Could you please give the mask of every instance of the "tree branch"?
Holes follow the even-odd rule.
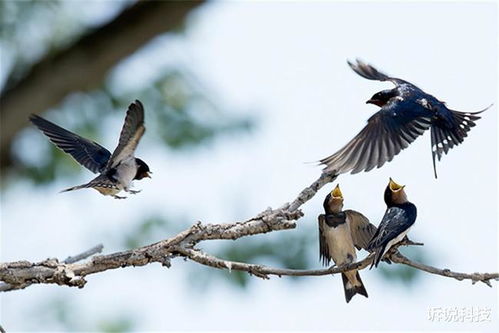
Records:
[[[440,269],[427,265],[413,261],[409,259],[400,253],[396,252],[390,256],[390,260],[395,263],[405,264],[405,265],[433,274],[449,277],[456,279],[460,281],[467,279],[472,281],[472,285],[479,281],[484,283],[490,287],[492,287],[490,280],[494,280],[499,281],[499,273],[473,273],[469,274],[465,273],[454,272],[448,269]]]
[[[14,86],[3,92],[1,96],[0,121],[0,165],[2,169],[11,164],[9,153],[12,140],[17,132],[28,124],[28,116],[32,113],[40,113],[56,105],[70,92],[92,89],[99,86],[110,69],[120,61],[137,50],[158,34],[175,29],[181,24],[188,13],[204,1],[140,1],[124,11],[112,21],[82,37],[68,48],[49,55],[33,66],[29,73]]]
[[[203,224],[199,222],[173,237],[159,242],[135,249],[104,255],[95,256],[85,263],[76,262],[101,251],[102,245],[97,246],[74,257],[70,257],[61,263],[56,259],[50,259],[37,263],[21,261],[0,264],[0,281],[5,282],[0,287],[0,291],[6,291],[25,288],[33,284],[57,284],[82,288],[86,283],[85,276],[108,270],[133,266],[141,266],[156,262],[160,263],[164,266],[171,267],[171,258],[182,257],[206,266],[222,269],[244,271],[261,278],[268,279],[270,275],[283,276],[317,276],[334,274],[354,269],[365,269],[372,261],[372,254],[358,262],[338,267],[333,266],[325,269],[305,270],[284,269],[261,265],[224,260],[205,253],[194,247],[199,243],[206,240],[233,240],[248,236],[275,231],[292,229],[296,227],[296,221],[304,215],[299,208],[316,194],[320,188],[329,182],[334,181],[337,176],[323,173],[313,184],[301,191],[297,198],[290,203],[284,204],[281,208],[274,210],[270,208],[252,218],[245,221],[225,224]],[[396,247],[387,254],[388,259],[395,263],[404,264],[429,273],[450,277],[460,280],[469,279],[474,283],[480,281],[490,286],[490,280],[499,280],[499,273],[476,273],[470,274],[453,272],[447,269],[440,269],[412,261],[398,252]],[[404,245],[424,245],[405,239],[396,246]]]
[[[98,245],[80,254],[74,256],[70,256],[63,261],[63,263],[68,264],[74,263],[87,258],[95,254],[102,252],[103,248],[103,244],[98,244]]]
[[[313,197],[322,186],[335,179],[335,175],[322,174],[311,186],[304,189],[292,203],[287,203],[280,208],[275,210],[270,208],[250,219],[245,221],[226,224],[208,224],[204,225],[199,222],[186,230],[169,239],[139,248],[95,257],[85,263],[65,262],[60,262],[55,258],[36,263],[25,261],[20,261],[0,264],[0,280],[6,283],[0,286],[0,291],[23,289],[33,284],[48,283],[71,286],[82,287],[86,284],[85,276],[111,269],[133,266],[141,266],[154,262],[158,262],[165,266],[170,267],[170,258],[182,255],[182,251],[192,248],[201,241],[206,240],[237,239],[246,236],[260,234],[275,231],[295,228],[297,219],[301,218],[304,214],[298,208]],[[90,250],[75,257],[79,258],[94,251]]]

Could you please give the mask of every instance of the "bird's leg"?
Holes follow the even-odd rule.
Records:
[[[128,197],[122,196],[114,195],[112,196],[116,199],[125,199]]]

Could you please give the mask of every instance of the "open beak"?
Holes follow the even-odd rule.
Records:
[[[393,181],[391,177],[389,180],[389,184],[390,190],[394,191],[395,192],[401,190],[405,188],[405,185],[400,185]]]
[[[342,193],[340,189],[339,185],[338,183],[331,193],[332,197],[335,198],[341,198],[341,199],[343,198]]]
[[[381,104],[379,100],[375,99],[372,99],[372,98],[368,100],[367,99],[366,104],[372,104],[380,106],[380,104]]]

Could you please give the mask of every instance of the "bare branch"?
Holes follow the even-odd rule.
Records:
[[[469,274],[465,273],[454,272],[448,269],[441,269],[413,261],[404,256],[400,252],[396,252],[390,256],[390,260],[395,263],[404,264],[417,269],[423,271],[433,274],[449,277],[456,279],[460,281],[467,279],[472,281],[472,285],[479,281],[484,283],[490,287],[492,287],[490,280],[494,280],[499,281],[499,273],[473,273]]]
[[[76,263],[80,260],[99,252],[102,248],[98,246],[72,258],[68,258],[64,262],[60,262],[56,259],[50,259],[37,263],[21,261],[0,264],[0,281],[6,282],[0,286],[0,291],[23,289],[32,284],[57,284],[82,288],[86,283],[85,276],[113,269],[132,266],[141,266],[155,262],[160,263],[164,266],[170,267],[172,258],[182,257],[206,266],[222,269],[244,271],[261,278],[268,279],[270,275],[280,276],[317,276],[334,274],[354,269],[365,269],[372,261],[372,254],[358,262],[338,267],[333,266],[326,269],[300,270],[281,268],[224,260],[205,253],[194,247],[199,243],[206,240],[233,240],[248,236],[276,231],[296,228],[296,221],[304,215],[299,209],[302,205],[315,195],[320,188],[329,182],[334,180],[337,176],[323,173],[313,184],[302,191],[294,201],[284,204],[281,208],[274,210],[269,208],[255,217],[245,221],[223,224],[203,224],[199,222],[173,237],[162,241],[135,249],[106,255],[95,256],[85,263]],[[423,245],[422,243],[414,242],[406,238],[401,242],[385,256],[394,263],[404,264],[429,273],[450,277],[460,280],[469,279],[474,283],[480,281],[490,286],[490,279],[499,280],[499,273],[476,273],[470,274],[453,272],[447,269],[440,269],[412,261],[398,252],[397,247],[404,245]]]
[[[362,269],[368,266],[372,260],[372,255],[368,256],[361,261],[346,265],[338,266],[334,266],[324,269],[307,270],[289,269],[278,268],[262,265],[245,263],[225,260],[209,255],[197,249],[189,249],[179,248],[178,251],[184,256],[194,261],[203,265],[220,269],[243,271],[264,279],[269,279],[269,275],[275,275],[280,277],[285,276],[319,276],[335,274],[355,269]]]
[[[139,248],[95,257],[85,263],[65,262],[60,262],[56,259],[50,259],[37,263],[22,261],[0,264],[0,280],[6,283],[0,286],[0,291],[5,291],[17,289],[23,289],[32,284],[51,283],[62,285],[81,287],[85,285],[85,276],[111,269],[132,266],[142,266],[152,262],[158,262],[165,266],[170,267],[170,258],[183,254],[179,250],[187,250],[203,240],[211,240],[236,239],[247,236],[281,230],[292,229],[296,227],[296,221],[304,215],[298,208],[314,196],[321,187],[337,177],[323,174],[312,185],[301,192],[292,204],[287,203],[280,208],[275,210],[269,208],[255,217],[245,221],[226,224],[210,224],[204,225],[199,222],[186,230],[169,239]],[[293,210],[288,209],[292,206]]]
[[[95,254],[102,252],[103,248],[103,244],[98,244],[98,245],[80,254],[74,256],[70,256],[63,261],[63,263],[68,264],[74,263],[87,258]]]

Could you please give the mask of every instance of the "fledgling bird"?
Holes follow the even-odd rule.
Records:
[[[357,258],[355,247],[360,250],[362,248],[366,249],[369,241],[376,232],[376,227],[370,223],[368,219],[360,213],[353,210],[342,210],[344,200],[338,184],[326,197],[323,203],[325,214],[319,215],[319,237],[320,257],[324,265],[329,265],[331,258],[337,266],[355,262]],[[347,304],[356,293],[369,297],[359,274],[357,270],[350,270],[341,274]]]
[[[49,138],[52,143],[65,152],[71,155],[77,162],[91,171],[100,174],[88,183],[63,190],[63,192],[86,188],[94,188],[102,194],[112,196],[117,199],[127,198],[116,195],[123,190],[132,194],[140,192],[131,189],[132,181],[150,177],[150,170],[148,165],[142,160],[134,156],[135,150],[145,131],[144,122],[144,109],[141,101],[135,100],[128,108],[124,124],[120,136],[118,145],[112,154],[108,150],[97,143],[84,138],[61,127],[39,116],[32,114],[29,118],[31,122]]]
[[[412,84],[404,80],[388,76],[370,65],[357,60],[355,64],[348,61],[349,66],[359,75],[370,80],[389,81],[395,84],[395,88],[380,91],[375,94],[366,102],[381,107],[379,111],[370,117],[367,124],[349,143],[332,155],[321,160],[319,163],[326,164],[325,171],[332,172],[339,174],[350,172],[354,174],[363,171],[369,171],[376,167],[380,168],[386,162],[390,162],[394,157],[428,129],[431,131],[431,145],[434,173],[436,179],[437,177],[435,158],[441,159],[443,153],[447,154],[449,150],[463,142],[471,128],[480,117],[479,114],[491,106],[477,112],[461,112],[448,109],[443,102]]]
[[[412,225],[415,223],[417,215],[417,209],[415,205],[407,200],[407,196],[404,189],[406,185],[400,185],[396,183],[390,178],[389,183],[384,192],[384,198],[387,208],[380,224],[376,232],[367,246],[367,250],[374,253],[374,259],[370,268],[377,266],[385,254],[391,247],[404,239]]]

